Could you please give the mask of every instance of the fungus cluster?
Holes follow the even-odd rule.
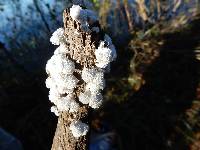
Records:
[[[81,105],[88,105],[94,109],[99,108],[103,102],[103,97],[101,93],[105,86],[104,74],[109,66],[110,62],[114,61],[117,57],[115,48],[110,37],[105,34],[104,39],[100,41],[99,45],[94,52],[95,56],[95,63],[92,68],[88,68],[85,66],[81,69],[75,67],[77,62],[77,61],[72,59],[69,54],[68,41],[63,28],[59,28],[51,35],[50,42],[55,45],[59,46],[54,52],[54,54],[48,61],[46,65],[46,70],[48,77],[46,80],[46,86],[50,89],[49,94],[49,100],[55,105],[51,107],[51,111],[55,113],[58,117],[62,112],[74,113],[79,111]],[[80,24],[82,32],[90,33],[93,32],[98,32],[100,31],[99,27],[89,27],[93,22],[98,21],[98,18],[93,10],[85,9],[78,5],[73,5],[70,9],[70,15],[72,19]],[[89,126],[79,120],[72,120],[70,127],[69,127],[72,133],[75,138],[86,135],[89,129]],[[84,91],[77,93],[76,92],[77,85],[84,84]],[[80,75],[81,79],[76,76],[77,72]]]

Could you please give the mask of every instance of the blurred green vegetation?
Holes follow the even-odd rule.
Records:
[[[99,111],[94,113],[93,120],[100,122],[108,122],[116,135],[115,140],[115,145],[122,150],[142,149],[153,150],[178,149],[183,150],[187,149],[196,150],[200,150],[200,121],[199,117],[200,109],[200,97],[199,92],[200,86],[200,67],[199,58],[200,36],[199,28],[200,24],[200,8],[199,1],[195,0],[178,0],[174,1],[168,0],[164,1],[156,0],[128,0],[91,0],[95,9],[99,14],[101,24],[104,30],[110,34],[117,49],[118,56],[117,61],[112,64],[110,74],[106,75],[106,80],[107,86],[104,93],[105,101],[104,107]],[[69,5],[68,1],[60,1],[48,3],[44,0],[39,1],[35,0],[24,8],[21,1],[10,0],[10,4],[0,0],[0,11],[4,11],[10,6],[12,15],[7,17],[2,16],[4,25],[0,30],[0,67],[1,71],[0,76],[0,118],[0,126],[10,131],[22,141],[25,149],[34,150],[43,150],[50,149],[51,145],[51,140],[53,136],[56,124],[56,118],[50,113],[49,109],[51,104],[48,100],[48,91],[45,87],[45,63],[52,54],[55,48],[50,44],[49,39],[52,32],[57,28],[62,25],[62,10]]]

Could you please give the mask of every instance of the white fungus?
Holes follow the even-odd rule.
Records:
[[[54,52],[54,54],[62,54],[60,55],[64,54],[69,53],[69,50],[66,44],[60,44],[60,45]]]
[[[59,111],[69,111],[70,107],[70,100],[63,98],[59,100],[59,102],[58,100],[56,104]]]
[[[101,93],[96,93],[98,94],[92,94],[90,99],[89,106],[93,108],[93,109],[97,109],[98,108],[102,105],[103,101],[103,97]]]
[[[87,20],[87,14],[85,10],[80,7],[82,6],[77,5],[73,5],[70,9],[70,15],[72,18],[72,19],[77,21],[82,24],[83,22],[84,24]]]
[[[49,59],[51,60],[48,60],[46,67],[46,72],[50,74],[52,75],[50,76],[58,76],[60,74],[72,74],[74,72],[75,66],[74,62],[73,62],[70,60],[64,55],[54,55]]]
[[[89,68],[84,67],[82,71],[82,72],[81,76],[83,80],[87,83],[93,80],[95,77],[96,72],[97,72],[95,68],[87,69]]]
[[[114,61],[117,57],[117,55],[115,47],[112,42],[112,39],[106,34],[105,33],[104,40],[108,46],[112,51],[112,61]]]
[[[107,47],[105,42],[103,41],[101,41],[99,46],[98,49],[95,50],[96,62],[96,66],[100,68],[106,68],[109,63],[114,60],[116,56],[116,52],[115,47],[111,45],[108,47]]]
[[[69,94],[73,93],[73,89],[68,89],[66,85],[62,84],[61,86],[57,86],[57,89],[60,94],[67,94],[65,93]]]
[[[83,68],[81,76],[83,80],[87,83],[92,81],[95,80],[103,80],[104,76],[104,74],[103,70],[95,68],[89,68],[91,69],[87,68]]]
[[[64,29],[62,28],[58,28],[52,35],[51,39],[50,37],[50,42],[55,45],[60,45],[61,43],[65,43]]]
[[[74,62],[73,62],[70,60],[66,58],[67,59],[64,59],[60,62],[61,63],[57,65],[57,68],[59,72],[66,75],[67,74],[72,74],[73,73],[75,69],[75,65]]]
[[[77,102],[73,101],[72,100],[70,104],[70,108],[69,112],[77,112],[79,108],[79,104]]]
[[[73,75],[65,75],[59,76],[59,74],[55,80],[54,84],[56,84],[57,90],[60,94],[71,93],[72,93],[78,82],[78,79]]]
[[[46,87],[50,89],[51,88],[55,88],[56,84],[55,86],[55,81],[50,77],[47,78],[45,84],[46,82]]]
[[[58,76],[55,81],[56,81],[57,86],[59,87],[63,87],[67,89],[74,89],[76,86],[79,80],[73,75],[65,75],[61,76]]]
[[[89,126],[86,124],[80,121],[75,121],[71,123],[69,129],[70,129],[72,133],[75,138],[80,138],[78,137],[85,136],[86,135],[89,129]]]
[[[73,62],[64,56],[62,55],[53,55],[50,60],[48,60],[46,67],[46,71],[50,76],[51,77],[47,78],[46,83],[47,88],[54,88],[56,87],[58,92],[61,94],[70,93],[72,93],[74,88],[75,88],[78,82],[78,79],[73,75],[74,69],[75,71],[75,66],[74,62]]]
[[[64,59],[64,55],[53,55],[47,62],[46,67],[46,71],[48,74],[55,75],[56,74],[57,76],[58,72],[57,69],[54,68],[57,68],[57,64],[58,66],[63,59]]]
[[[70,16],[71,16],[73,20],[77,21],[81,24],[80,26],[81,30],[85,31],[86,32],[91,32],[90,28],[89,30],[89,25],[97,21],[98,21],[98,19],[97,15],[94,11],[87,9],[82,9],[82,7],[78,5],[73,5],[70,9]],[[92,29],[98,32],[98,29],[96,28]],[[81,2],[76,2],[79,3]]]
[[[59,116],[59,112],[56,106],[52,106],[51,108],[51,112],[52,112],[57,116]]]
[[[100,107],[103,101],[103,97],[101,93],[99,92],[93,93],[90,91],[86,90],[84,93],[80,93],[79,97],[79,101],[83,103],[84,104],[89,104],[89,106],[95,109]]]
[[[70,94],[66,96],[61,98],[61,99],[58,100],[56,104],[59,111],[69,111],[70,107],[72,102],[75,101],[74,98],[75,97],[71,94]]]
[[[79,104],[77,103],[76,102],[74,96],[70,93],[73,93],[74,89],[79,81],[73,74],[75,70],[75,66],[74,62],[67,58],[65,54],[69,52],[67,45],[65,43],[66,37],[65,39],[64,33],[64,29],[62,28],[58,28],[53,34],[50,40],[53,44],[58,45],[60,45],[55,51],[53,56],[49,59],[46,65],[46,71],[49,75],[49,76],[46,80],[46,84],[47,88],[50,88],[49,95],[49,100],[57,106],[52,107],[51,110],[53,112],[58,116],[59,112],[66,111],[73,112],[77,112],[79,108]],[[68,94],[67,96],[63,96],[63,94]]]
[[[55,102],[55,104],[57,107],[58,111],[62,112],[61,111],[77,112],[79,107],[78,103],[75,102],[75,99],[73,95],[71,94],[68,95],[64,97],[62,97]]]
[[[57,90],[56,88],[50,88],[49,95],[49,99],[52,103],[56,104],[58,100],[59,101],[61,99],[61,95],[60,94]]]
[[[89,104],[89,103],[91,96],[91,92],[90,91],[86,91],[83,93],[81,92],[79,96],[79,101],[84,104]]]
[[[93,92],[94,94],[100,91],[101,89],[102,91],[105,87],[105,80],[102,78],[95,78],[94,80],[86,84],[86,90],[90,90],[92,94]]]
[[[99,48],[95,50],[96,62],[96,66],[100,68],[106,68],[107,65],[111,62],[112,58],[112,53],[111,49],[110,49],[107,47],[102,46],[102,44],[98,47]]]

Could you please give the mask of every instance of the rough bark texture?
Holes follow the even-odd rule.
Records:
[[[67,38],[68,43],[68,47],[70,51],[68,55],[68,57],[72,59],[75,63],[77,71],[78,70],[82,70],[85,65],[88,69],[95,65],[95,57],[94,52],[97,47],[102,36],[100,31],[98,34],[94,32],[88,33],[81,31],[80,26],[80,25],[77,21],[73,21],[69,14],[69,10],[68,9],[64,11],[63,15],[65,34]],[[89,134],[86,135],[77,139],[73,136],[69,128],[70,123],[74,120],[80,120],[84,122],[85,123],[89,124],[89,114],[90,108],[87,106],[80,103],[76,97],[76,101],[80,104],[80,108],[78,112],[76,113],[72,113],[64,112],[59,116],[58,121],[57,127],[53,141],[52,148],[52,150],[84,150],[88,149],[88,139]],[[75,90],[74,94],[77,98],[77,96],[84,88],[84,83],[81,78],[80,76],[80,72],[78,71],[73,74],[80,80],[80,81],[76,89]],[[99,23],[97,22],[90,25],[90,27],[95,26],[100,28]]]

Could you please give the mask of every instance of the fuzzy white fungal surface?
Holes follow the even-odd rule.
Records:
[[[83,22],[84,24],[87,20],[87,14],[85,10],[84,9],[83,10],[81,6],[77,5],[73,5],[70,9],[70,15],[72,18],[72,19],[77,21],[82,24]]]
[[[62,97],[57,97],[57,99],[52,102],[58,107],[56,107],[59,113],[60,112],[65,111],[65,112],[69,111],[70,112],[77,112],[79,108],[79,104],[75,102],[75,99],[73,95],[71,94],[66,95],[68,96]]]
[[[59,93],[62,94],[68,93],[72,93],[78,82],[78,79],[73,75],[74,69],[75,71],[75,66],[74,62],[73,62],[63,55],[54,54],[51,58],[52,59],[48,60],[46,67],[46,72],[51,76],[47,78],[46,83],[47,88],[56,88]]]
[[[116,57],[116,51],[114,45],[110,44],[112,45],[106,46],[106,42],[105,41],[101,41],[99,46],[98,49],[95,50],[96,62],[96,66],[100,68],[106,68],[110,62],[114,61]],[[109,40],[108,42],[110,42]]]
[[[56,105],[59,112],[63,111],[76,112],[78,111],[79,107],[79,105],[75,100],[74,96],[71,94],[66,95],[68,96],[63,97],[63,96],[61,97],[60,93],[59,93],[55,90],[54,89],[50,89],[49,95],[49,99],[52,100],[50,101]]]
[[[95,93],[97,94],[92,94],[90,99],[89,106],[95,109],[99,108],[102,104],[103,102],[103,97],[101,93]]]
[[[112,61],[114,61],[117,57],[117,55],[115,47],[112,42],[112,39],[106,34],[105,33],[104,40],[108,46],[112,51]]]
[[[100,44],[102,45],[98,47],[98,50],[97,48],[95,52],[96,60],[96,66],[100,68],[106,68],[107,65],[111,62],[112,58],[112,53],[111,49],[110,49],[106,47],[102,46],[104,44]]]
[[[64,29],[62,28],[58,28],[52,35],[51,39],[50,37],[50,42],[55,45],[59,45],[65,42]]]
[[[76,86],[79,80],[73,75],[62,75],[64,76],[59,76],[55,79],[56,83],[54,84],[57,84],[57,87],[61,87],[63,89],[70,89],[68,90],[73,89],[76,87]]]
[[[52,103],[56,104],[58,100],[59,101],[61,99],[61,95],[57,90],[56,88],[50,88],[49,95],[49,99]]]
[[[80,121],[75,121],[70,124],[70,128],[68,129],[70,129],[72,133],[75,138],[78,138],[82,136],[85,136],[89,130],[89,126],[86,124]]]
[[[77,102],[73,101],[70,103],[70,108],[69,112],[77,112],[79,108],[79,104]]]
[[[62,54],[60,55],[64,54],[69,53],[69,50],[67,46],[65,45],[67,44],[60,44],[60,45],[54,52],[55,56],[57,54]]]
[[[83,31],[87,32],[91,32],[90,28],[89,30],[89,25],[97,21],[98,21],[98,19],[97,15],[94,11],[87,9],[82,9],[82,7],[78,5],[73,5],[70,9],[70,16],[71,16],[73,20],[77,21],[82,25],[80,26]],[[97,31],[99,29],[95,28],[93,30]]]
[[[100,107],[102,105],[103,101],[103,97],[101,93],[100,92],[94,93],[90,92],[92,91],[87,90],[83,93],[80,93],[79,97],[79,101],[83,103],[84,104],[89,104],[89,106],[95,109]]]
[[[95,93],[99,92],[99,91],[104,89],[105,85],[104,74],[103,70],[98,69],[94,68],[88,69],[89,68],[84,68],[82,71],[82,72],[81,76],[83,80],[87,83],[86,86],[86,90],[88,90],[92,92],[90,93]]]
[[[49,77],[47,78],[45,84],[46,82],[46,87],[50,89],[51,88],[55,88],[55,83],[54,85],[55,80],[54,82],[53,78]]]
[[[84,67],[82,71],[82,72],[81,76],[83,80],[87,83],[91,81],[95,78],[96,74],[96,72],[97,72],[95,68],[89,69]]]
[[[64,74],[64,75],[67,74],[73,74],[75,67],[75,66],[74,62],[73,62],[66,57],[64,56],[66,55],[61,54],[59,55],[53,55],[48,61],[46,65],[46,72],[50,74],[52,76],[56,76]]]
[[[105,80],[102,78],[97,78],[91,82],[87,83],[86,86],[86,90],[92,91],[90,92],[93,94],[95,94],[99,92],[99,91],[104,89],[105,87]]]
[[[55,103],[59,111],[69,111],[71,102],[71,100],[65,97],[63,97],[60,99]]]
[[[57,116],[59,116],[59,112],[56,106],[52,106],[51,108],[51,112],[52,112]]]
[[[73,74],[75,70],[75,65],[73,61],[69,59],[66,55],[69,51],[69,50],[66,44],[66,39],[64,35],[64,29],[62,28],[58,28],[53,34],[50,40],[53,44],[58,45],[60,45],[55,51],[53,56],[49,59],[46,65],[46,72],[47,72],[49,76],[46,80],[46,87],[50,89],[49,94],[49,100],[56,105],[51,108],[51,112],[52,110],[58,116],[60,112],[65,111],[73,112],[77,112],[80,106],[79,105],[75,100],[74,96],[72,94],[77,85],[79,81]],[[64,94],[69,94],[67,95],[62,95]]]
[[[91,96],[91,92],[89,91],[85,91],[84,93],[80,93],[79,97],[79,101],[84,104],[89,104]]]

